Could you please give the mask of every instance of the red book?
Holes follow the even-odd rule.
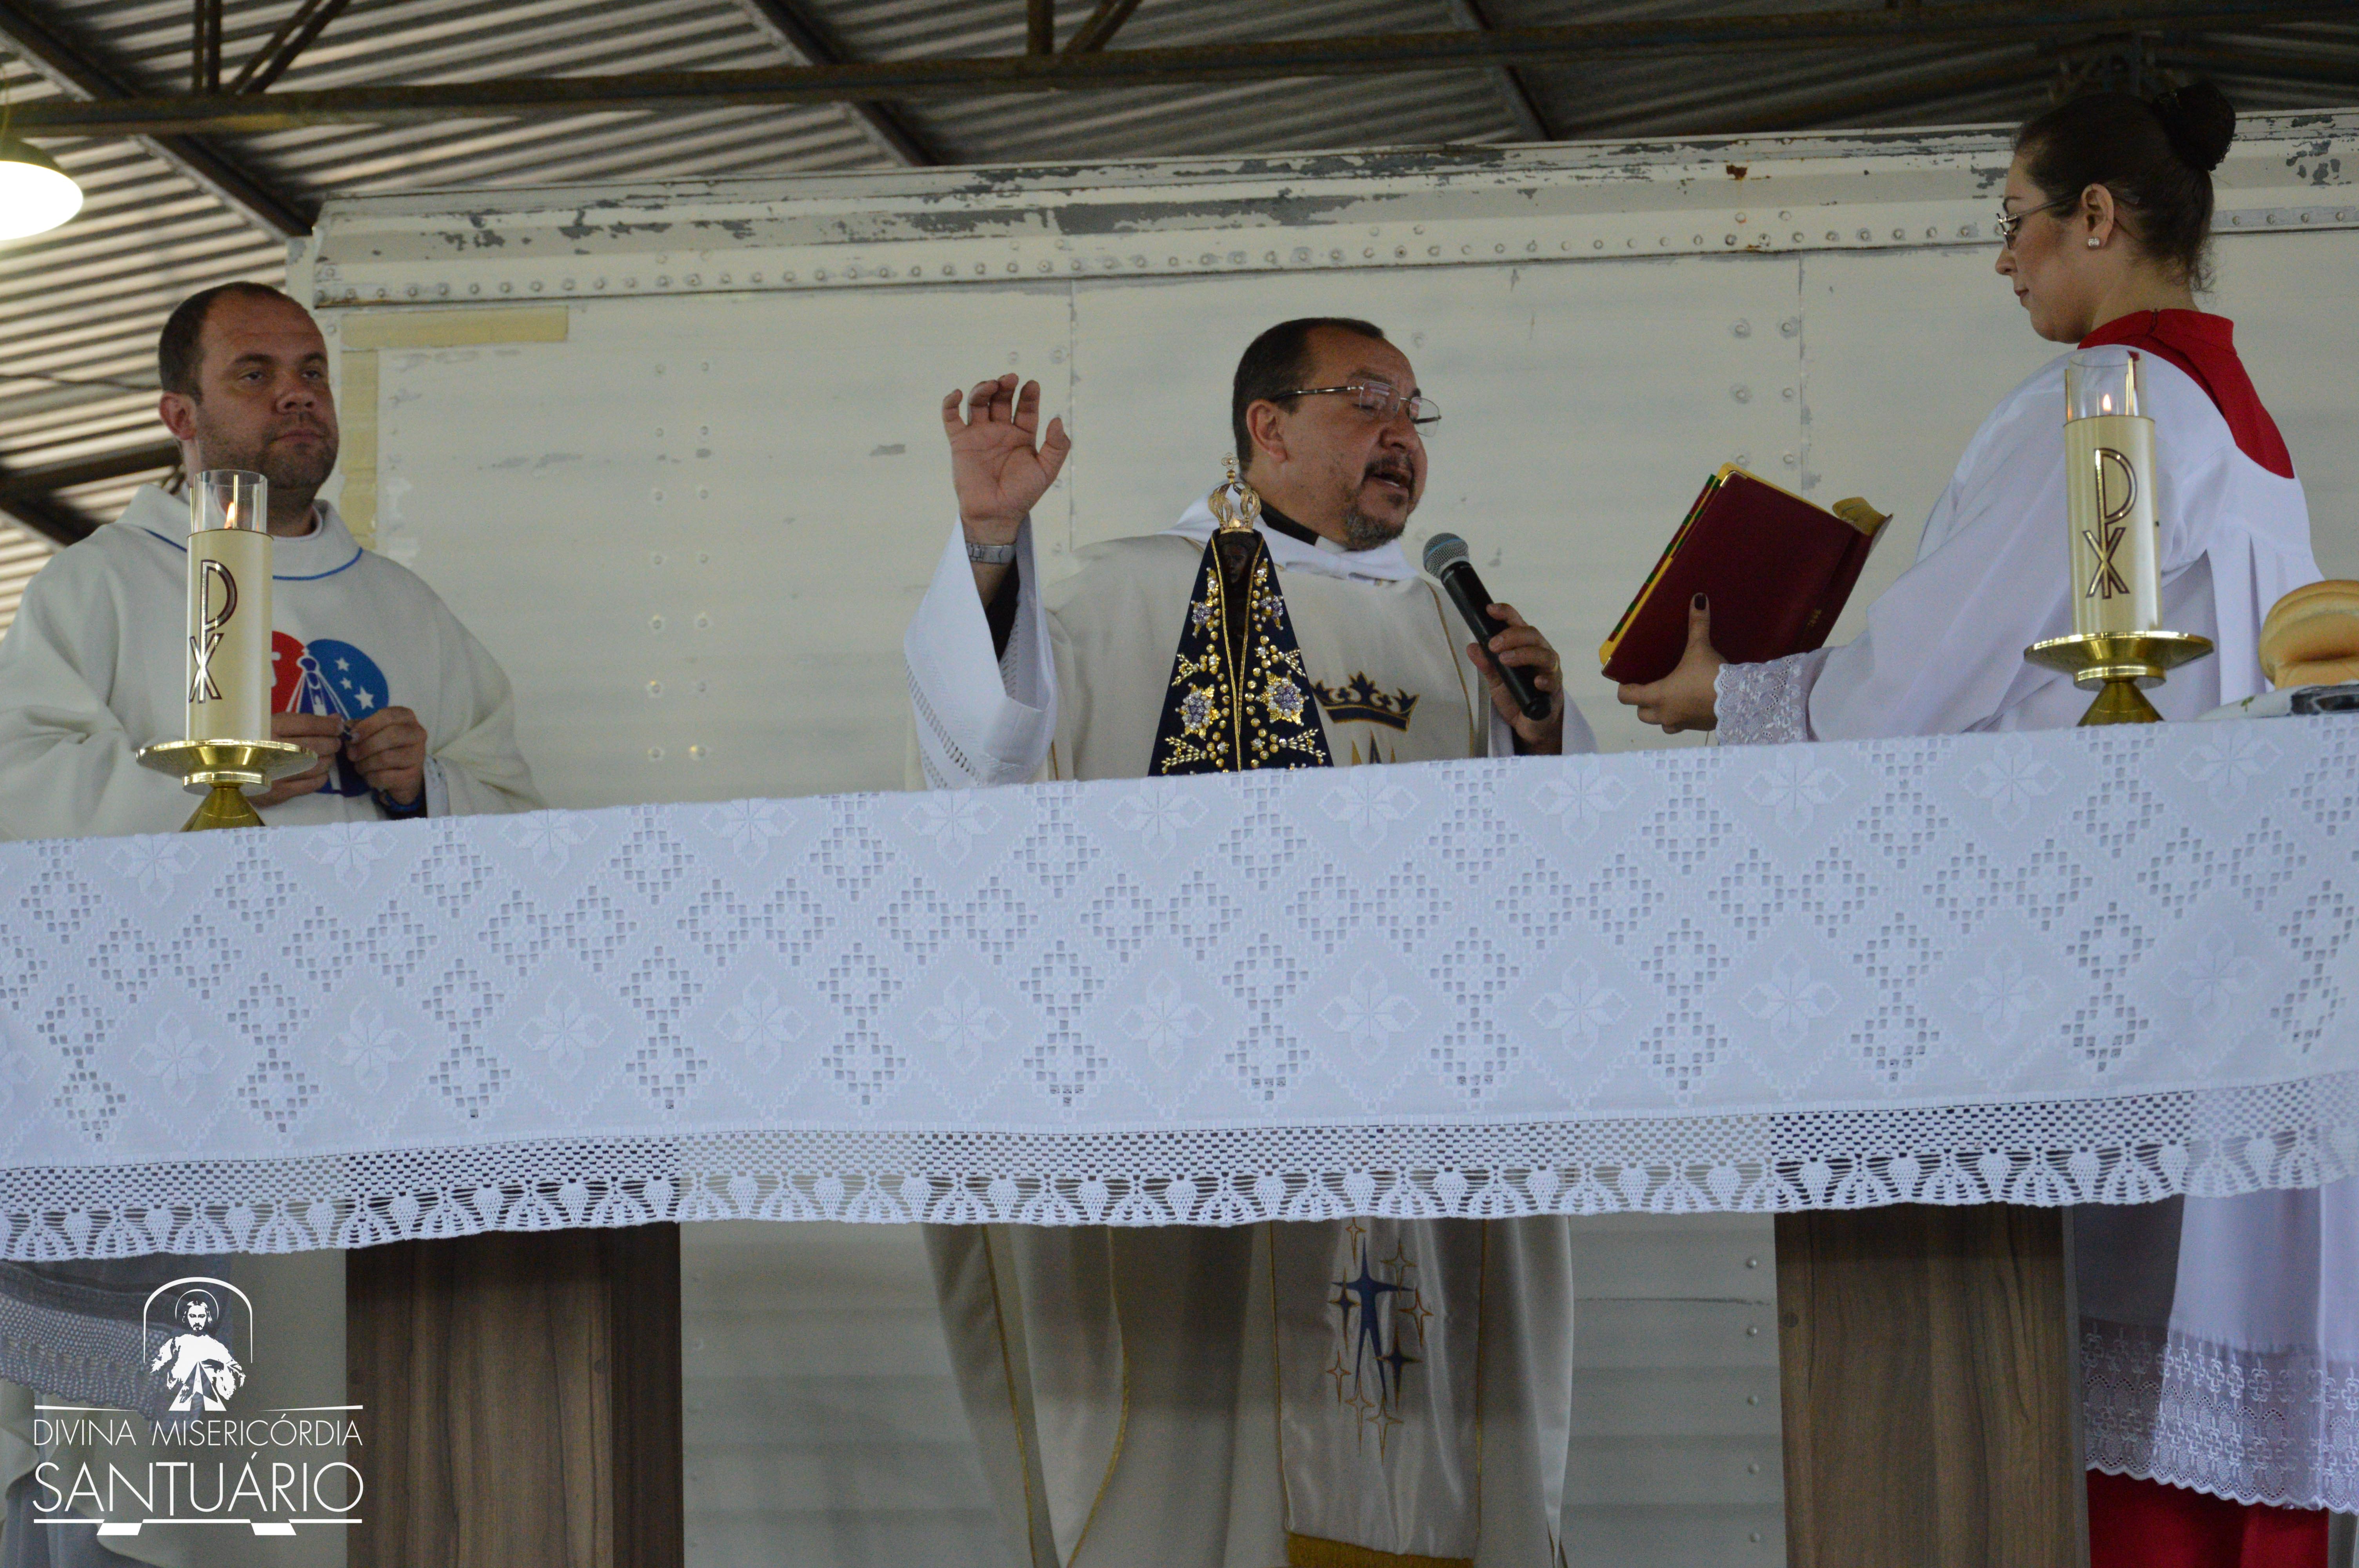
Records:
[[[1687,646],[1689,606],[1699,591],[1709,598],[1713,646],[1731,663],[1760,663],[1821,647],[1887,518],[1856,497],[1838,502],[1831,512],[1730,464],[1709,480],[1649,577],[1599,651],[1605,678],[1619,683],[1650,683],[1675,669]]]

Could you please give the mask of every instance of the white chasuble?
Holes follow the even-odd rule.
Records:
[[[1566,1222],[1549,1217],[1503,1221],[1365,1220],[1212,1228],[931,1227],[928,1242],[963,1400],[1015,1557],[1033,1568],[1272,1568],[1281,1563],[1400,1568],[1553,1563],[1570,1424],[1572,1292]],[[1168,532],[1084,549],[1075,576],[1042,589],[1028,522],[1019,537],[1017,603],[998,650],[956,528],[906,643],[917,727],[912,784],[965,788],[1037,779],[1136,778],[1147,774],[1183,626],[1214,521],[1201,503]],[[1463,651],[1470,635],[1396,545],[1352,554],[1264,531],[1331,754],[1337,765],[1511,755],[1512,736]],[[1586,726],[1571,712],[1565,749],[1593,750]]]
[[[1499,1221],[1371,1219],[1229,1227],[926,1227],[950,1354],[1012,1557],[1030,1568],[1088,1568],[1152,1562],[1158,1568],[1512,1568],[1556,1562],[1571,1417],[1573,1296],[1568,1226],[1554,1217]]]
[[[1339,1226],[1272,1227],[1273,1346],[1278,1386],[1278,1440],[1293,1556],[1310,1556],[1298,1542],[1337,1541],[1408,1559],[1472,1560],[1479,1537],[1479,1390],[1484,1232],[1480,1227],[1441,1227],[1357,1218]]]
[[[1076,573],[1044,589],[1029,522],[1018,535],[1018,602],[1004,652],[998,654],[954,523],[933,581],[904,641],[917,727],[911,786],[969,787],[1043,780],[1145,777],[1185,614],[1214,518],[1201,502],[1164,534],[1113,541],[1079,551]],[[1513,734],[1490,703],[1484,679],[1462,651],[1472,638],[1442,595],[1414,570],[1397,544],[1351,554],[1265,531],[1332,754],[1337,765],[1510,755]],[[1565,752],[1593,752],[1593,737],[1577,709],[1567,708]]]

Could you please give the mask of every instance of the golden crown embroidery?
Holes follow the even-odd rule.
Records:
[[[1374,723],[1406,731],[1420,697],[1403,688],[1389,694],[1383,692],[1365,673],[1357,673],[1340,689],[1330,688],[1322,683],[1312,682],[1312,690],[1332,721]]]

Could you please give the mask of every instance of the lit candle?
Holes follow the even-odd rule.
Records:
[[[2147,633],[2160,626],[2157,524],[2154,510],[2154,425],[2142,412],[2142,373],[2137,353],[2116,345],[2076,352],[2067,362],[2067,484],[2074,634]]]
[[[187,735],[189,741],[246,741],[269,740],[272,543],[266,529],[266,480],[262,474],[238,470],[209,470],[196,476],[190,489],[190,534],[188,543]]]

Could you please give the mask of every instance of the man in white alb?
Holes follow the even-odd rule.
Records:
[[[252,800],[268,826],[527,810],[540,805],[515,741],[509,686],[497,664],[423,582],[399,565],[361,549],[332,505],[316,497],[337,460],[338,429],[323,338],[306,310],[276,288],[234,283],[193,296],[176,309],[159,338],[160,418],[181,445],[184,471],[242,468],[267,478],[273,559],[273,736],[309,747],[319,762]],[[176,780],[138,765],[138,749],[183,731],[187,501],[158,487],[142,486],[118,519],[54,557],[34,579],[0,645],[0,838],[172,833],[195,804]],[[250,1368],[246,1403],[292,1407],[342,1403],[342,1266],[340,1253],[204,1260],[156,1257],[50,1267],[56,1287],[135,1294],[176,1274],[228,1272],[255,1296],[274,1332]],[[293,1540],[233,1541],[228,1530],[157,1530],[98,1543],[90,1526],[31,1525],[32,1392],[0,1383],[0,1480],[9,1485],[0,1568],[28,1563],[255,1563],[321,1568],[343,1561],[334,1531],[305,1530]],[[257,979],[279,959],[251,949]],[[102,1475],[109,1454],[89,1450]]]
[[[498,665],[424,583],[400,565],[361,549],[331,503],[315,499],[337,460],[338,429],[322,336],[293,299],[258,284],[233,284],[192,297],[175,311],[159,341],[160,418],[181,443],[186,471],[237,468],[263,473],[269,481],[269,530],[274,536],[273,737],[309,746],[321,761],[253,800],[267,824],[299,824],[527,809],[539,804],[514,741],[510,688]],[[184,715],[182,676],[188,503],[152,484],[139,488],[119,519],[54,557],[33,580],[0,646],[0,838],[26,838],[174,831],[194,805],[176,780],[137,765],[136,752],[150,741],[180,738]]]
[[[1270,1563],[1553,1563],[1570,1415],[1571,1283],[1564,1223],[1546,1218],[1495,1222],[1364,1220],[1238,1228],[934,1227],[929,1240],[966,1406],[1019,1559],[1038,1568],[1151,1563],[1169,1568],[1269,1568]],[[1562,701],[1560,663],[1544,637],[1506,605],[1491,609],[1508,628],[1484,649],[1464,643],[1449,605],[1408,564],[1398,541],[1427,480],[1423,427],[1439,415],[1403,354],[1368,322],[1322,318],[1272,327],[1245,351],[1233,388],[1232,427],[1331,761],[1342,765],[1593,750],[1586,724]],[[1071,449],[1059,420],[1040,432],[1038,388],[1006,375],[942,403],[961,516],[905,643],[917,720],[917,769],[932,787],[1145,776],[1169,740],[1165,699],[1215,517],[1200,499],[1169,530],[1082,550],[1075,576],[1043,584],[1027,517]],[[1524,719],[1497,676],[1498,662],[1523,666],[1552,701],[1544,719]],[[1367,937],[1372,962],[1408,962],[1419,938],[1392,931]]]

